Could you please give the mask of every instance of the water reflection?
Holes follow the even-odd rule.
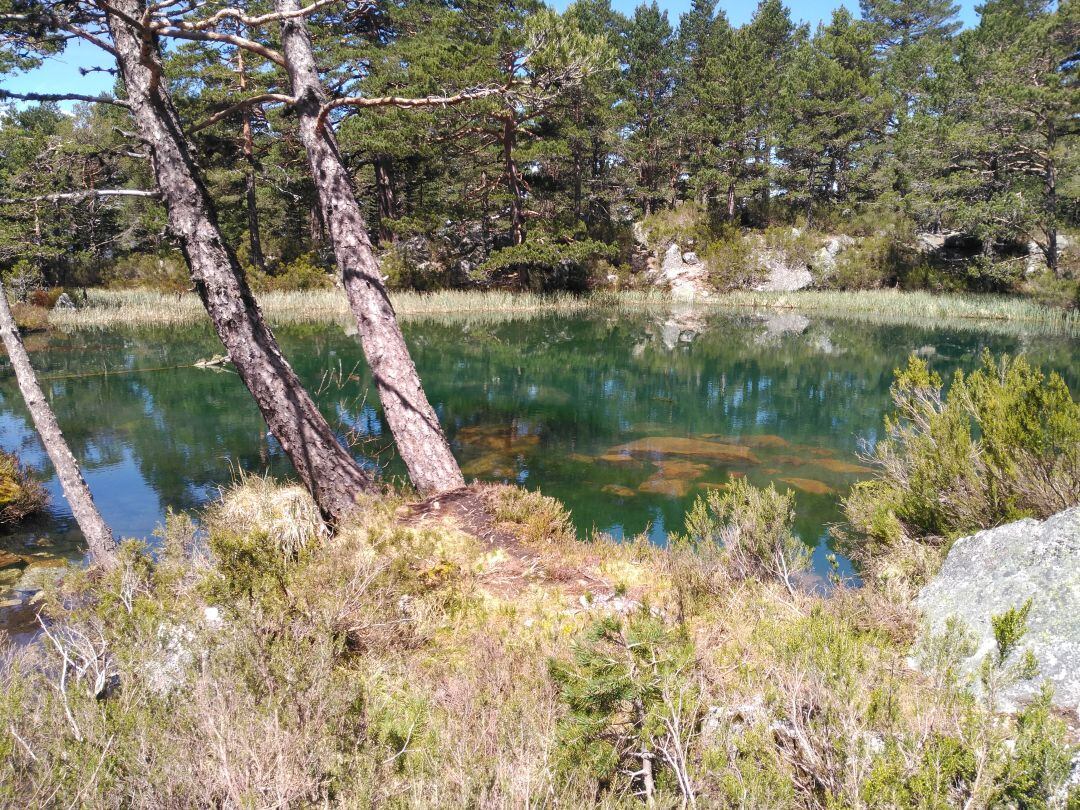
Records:
[[[426,388],[467,476],[539,487],[568,504],[580,529],[628,536],[644,531],[658,544],[681,525],[685,510],[696,496],[742,475],[760,485],[772,480],[797,492],[799,535],[813,547],[816,575],[828,574],[827,525],[838,518],[836,500],[862,473],[855,455],[859,442],[877,440],[894,368],[913,352],[927,358],[947,379],[956,368],[972,368],[983,349],[1026,353],[1033,362],[1061,371],[1074,391],[1078,386],[1077,344],[1065,338],[999,336],[908,327],[875,326],[787,313],[729,318],[680,307],[667,312],[636,316],[544,317],[500,323],[432,321],[406,324],[406,332]],[[287,475],[291,469],[234,372],[190,367],[221,350],[208,328],[57,335],[34,353],[34,364],[105,517],[121,537],[150,537],[167,508],[189,510],[206,501],[237,469]],[[387,437],[357,341],[333,324],[278,329],[284,349],[329,420],[356,443],[356,453],[391,477],[404,474]],[[52,499],[48,517],[0,540],[0,549],[80,559],[79,539],[4,360],[0,380],[0,446],[15,451],[46,480]],[[25,572],[0,574],[0,589],[23,579]]]

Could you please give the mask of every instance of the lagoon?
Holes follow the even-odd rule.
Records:
[[[492,316],[408,320],[403,326],[423,380],[468,480],[516,482],[564,501],[583,535],[604,531],[622,539],[645,532],[653,542],[664,543],[695,498],[738,477],[796,490],[797,532],[814,551],[814,574],[822,581],[834,570],[827,527],[840,519],[839,500],[850,485],[870,473],[859,454],[880,438],[894,369],[913,353],[923,357],[948,380],[957,369],[973,369],[983,351],[1023,353],[1035,364],[1061,373],[1074,392],[1080,389],[1080,342],[1066,335],[979,330],[972,325],[887,325],[795,312],[732,314],[686,307],[537,314],[511,319]],[[152,539],[167,510],[196,510],[240,471],[288,477],[291,469],[238,378],[228,367],[195,367],[196,362],[222,353],[208,325],[80,330],[32,336],[28,343],[42,385],[107,521],[119,536]],[[404,473],[386,433],[357,339],[336,323],[281,325],[276,330],[284,350],[328,417],[365,463],[392,481]],[[82,559],[81,541],[4,359],[0,368],[0,447],[15,452],[46,481],[51,498],[48,514],[0,540],[0,548],[37,556],[43,566]],[[29,597],[25,571],[0,574],[0,603]],[[842,557],[834,563],[841,575],[852,572]]]

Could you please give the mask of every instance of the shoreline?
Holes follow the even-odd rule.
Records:
[[[1065,337],[1080,337],[1080,312],[1071,312],[1018,297],[972,294],[938,294],[922,291],[837,291],[759,292],[739,290],[709,299],[678,299],[653,291],[600,292],[579,296],[563,293],[548,295],[494,291],[449,291],[427,293],[401,292],[391,294],[396,311],[403,320],[450,319],[511,320],[549,314],[575,314],[589,311],[644,312],[665,308],[741,313],[800,312],[887,325],[904,325],[1014,332],[1018,330]],[[96,290],[88,290],[88,302],[78,309],[49,312],[49,326],[62,330],[129,328],[189,325],[207,321],[199,298],[190,292],[179,296],[147,290]],[[256,296],[268,321],[274,325],[338,322],[346,326],[352,323],[344,293],[336,288],[327,290],[263,293]]]

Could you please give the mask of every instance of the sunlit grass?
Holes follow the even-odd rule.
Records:
[[[579,296],[566,293],[546,295],[500,291],[470,291],[450,290],[429,293],[399,292],[391,295],[396,311],[403,319],[427,318],[499,321],[555,313],[567,314],[594,311],[637,312],[673,306],[732,311],[762,311],[793,310],[884,324],[936,326],[998,332],[1031,331],[1072,336],[1080,335],[1080,315],[1014,296],[889,291],[804,291],[785,293],[738,291],[698,301],[675,301],[660,292],[636,291]],[[73,329],[184,325],[202,321],[207,317],[200,301],[194,294],[175,295],[146,290],[90,290],[85,304],[78,309],[52,312],[50,324],[61,329]],[[264,314],[272,324],[336,322],[348,327],[353,321],[342,290],[326,290],[264,293],[258,296]]]

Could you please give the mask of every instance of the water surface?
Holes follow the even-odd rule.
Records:
[[[493,323],[485,320],[405,323],[407,338],[429,394],[467,477],[517,483],[559,498],[569,507],[580,530],[624,537],[643,532],[660,544],[677,529],[694,498],[741,475],[759,485],[770,481],[797,491],[797,532],[814,551],[814,572],[822,578],[830,572],[827,526],[838,519],[837,499],[864,474],[856,453],[879,438],[894,369],[916,352],[948,379],[957,368],[973,369],[982,350],[1027,354],[1031,361],[1062,373],[1074,392],[1080,388],[1077,342],[1068,338],[1005,336],[927,327],[890,327],[793,314],[733,316],[680,310],[638,315],[545,316]],[[79,332],[34,338],[29,346],[44,389],[106,519],[120,536],[151,538],[167,509],[194,510],[240,470],[290,475],[290,466],[234,372],[190,366],[222,351],[209,327]],[[335,324],[277,328],[284,350],[330,420],[366,463],[392,477],[404,472],[390,445],[357,339]],[[0,447],[17,453],[45,480],[52,498],[47,516],[1,539],[0,548],[34,556],[39,567],[82,558],[82,543],[21,400],[6,358],[0,358]],[[29,573],[0,571],[0,605],[26,599],[34,587]]]

